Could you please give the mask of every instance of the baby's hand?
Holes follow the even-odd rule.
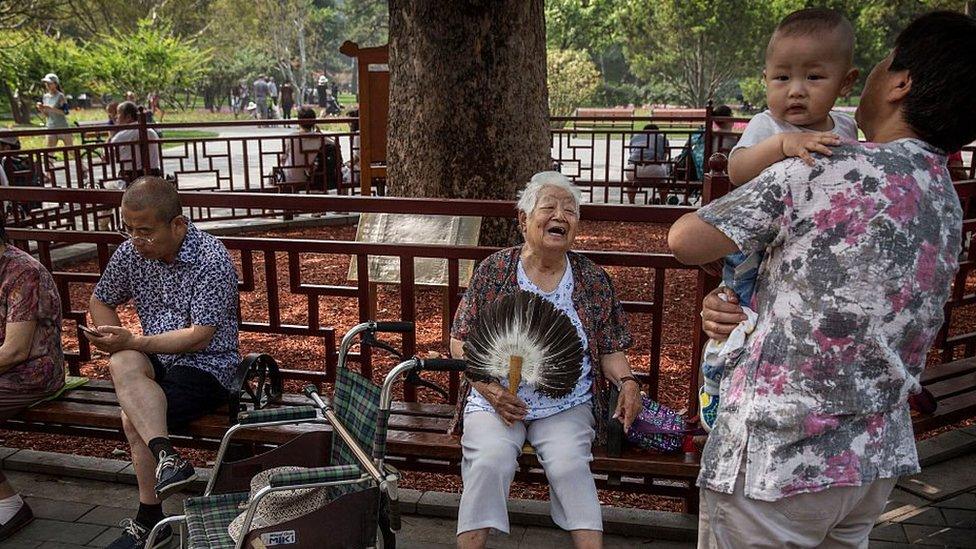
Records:
[[[811,153],[816,152],[828,156],[833,155],[828,146],[835,146],[841,143],[840,136],[831,132],[796,132],[782,134],[782,151],[785,157],[798,157],[811,167],[815,163]]]

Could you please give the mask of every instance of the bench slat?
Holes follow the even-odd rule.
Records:
[[[961,376],[971,372],[976,372],[976,357],[971,357],[929,367],[924,370],[920,378],[922,385],[927,386],[949,378]]]
[[[958,395],[970,392],[976,392],[976,372],[972,372],[967,374],[942,380],[936,383],[927,385],[926,387],[938,401]],[[939,414],[937,409],[936,414]]]
[[[912,419],[916,432],[922,432],[957,422],[971,416],[976,409],[976,391],[971,391],[941,400],[935,414],[928,416],[920,416]]]

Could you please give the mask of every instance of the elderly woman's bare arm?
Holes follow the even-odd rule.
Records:
[[[0,348],[0,373],[4,372],[14,366],[24,361],[29,357],[30,349],[37,323],[36,321],[25,321],[23,322],[13,322],[7,323],[5,338]]]
[[[632,423],[640,411],[642,404],[640,396],[639,384],[634,377],[628,362],[626,355],[623,351],[619,351],[601,356],[601,366],[604,374],[610,382],[618,386],[620,394],[614,416],[623,423],[625,431],[629,429]]]

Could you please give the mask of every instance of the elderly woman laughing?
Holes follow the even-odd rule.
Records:
[[[605,443],[608,415],[607,381],[620,387],[621,395],[614,416],[628,428],[640,409],[639,385],[632,375],[624,351],[632,345],[623,312],[607,273],[588,259],[570,250],[578,230],[580,193],[565,176],[553,171],[536,174],[521,193],[517,206],[519,225],[525,244],[494,253],[479,265],[459,306],[452,331],[452,355],[461,357],[464,343],[485,306],[500,297],[523,291],[541,295],[569,317],[584,347],[582,373],[575,388],[564,398],[549,398],[522,381],[515,395],[509,392],[504,381],[476,381],[464,387],[465,398],[459,400],[458,419],[464,418],[462,476],[464,486],[458,518],[458,547],[484,548],[490,527],[509,533],[506,499],[517,467],[516,461],[526,440],[534,446],[549,481],[552,519],[562,528],[571,532],[575,547],[600,547],[602,542],[602,517],[595,484],[589,469],[592,442]]]

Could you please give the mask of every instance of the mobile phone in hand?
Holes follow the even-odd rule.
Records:
[[[96,337],[102,337],[107,335],[97,330],[84,325],[79,325],[79,328],[85,333],[91,336]]]

